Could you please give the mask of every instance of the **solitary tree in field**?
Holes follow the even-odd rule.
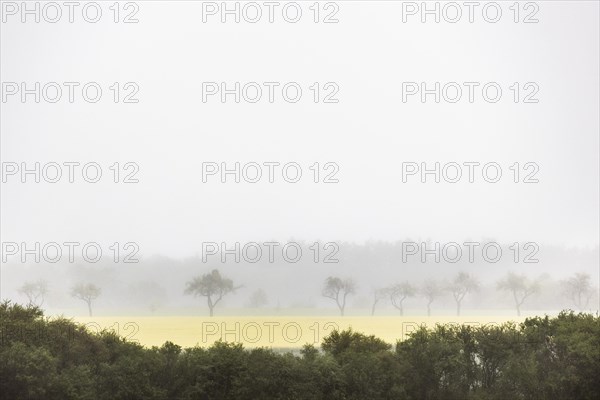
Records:
[[[388,297],[388,289],[386,288],[378,288],[380,289],[375,289],[373,292],[373,301],[371,311],[371,316],[373,316],[374,315],[377,304],[382,300]]]
[[[422,295],[426,298],[427,302],[427,315],[430,316],[431,314],[431,305],[435,299],[441,296],[444,292],[442,287],[434,280],[428,280],[424,282],[424,283],[420,291]]]
[[[41,307],[44,302],[44,298],[48,291],[47,286],[47,282],[43,280],[39,280],[35,282],[26,282],[18,289],[19,293],[25,295],[28,299],[28,304],[35,306]]]
[[[322,292],[322,296],[335,300],[338,307],[342,316],[344,316],[347,296],[355,293],[356,289],[356,283],[351,279],[347,279],[343,280],[337,277],[328,277],[325,282]]]
[[[583,273],[575,273],[573,276],[562,282],[564,289],[564,293],[580,311],[583,311],[588,305],[591,298],[595,291],[591,283],[591,278],[589,274]]]
[[[460,315],[461,308],[461,304],[465,296],[470,293],[479,289],[479,284],[477,280],[469,274],[465,272],[459,272],[452,282],[449,286],[448,289],[452,294],[456,303],[457,309],[457,316]]]
[[[89,316],[92,317],[92,303],[101,293],[101,289],[95,285],[91,283],[85,284],[81,283],[74,286],[71,291],[72,296],[81,300],[85,301],[88,307]]]
[[[248,305],[253,308],[260,308],[265,306],[268,302],[267,296],[264,290],[262,289],[258,289],[252,293],[249,299]]]
[[[233,280],[223,277],[216,269],[211,272],[198,277],[193,278],[192,281],[188,282],[185,291],[186,294],[191,294],[195,296],[202,296],[207,298],[207,303],[209,308],[210,316],[214,316],[214,308],[222,299],[226,295],[234,291],[239,287],[233,287]]]
[[[507,291],[511,293],[513,297],[518,316],[521,316],[521,307],[526,299],[539,291],[540,285],[538,281],[531,281],[524,275],[520,275],[509,271],[508,275],[497,283],[497,288],[500,290]]]
[[[392,286],[388,290],[390,300],[393,306],[400,311],[400,315],[403,316],[403,303],[406,298],[415,296],[417,290],[414,286],[407,282],[403,282]]]

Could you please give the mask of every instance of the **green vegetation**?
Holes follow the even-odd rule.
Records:
[[[334,332],[324,339],[320,350],[306,344],[299,355],[277,353],[270,349],[245,350],[240,344],[219,342],[208,348],[197,347],[184,349],[170,342],[149,349],[127,341],[110,332],[94,334],[66,319],[47,319],[38,307],[3,302],[0,306],[0,397],[10,399],[338,399],[595,399],[600,392],[600,318],[590,314],[563,312],[557,318],[541,317],[530,318],[518,326],[510,323],[488,327],[438,326],[434,330],[418,329],[407,339],[393,346],[375,337],[351,331]]]

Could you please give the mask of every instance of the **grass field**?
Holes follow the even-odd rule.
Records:
[[[468,324],[473,325],[498,324],[508,321],[521,322],[525,317],[508,316],[496,316],[426,317],[362,316],[335,317],[317,316],[244,316],[240,317],[230,316],[219,317],[175,316],[124,316],[78,317],[73,320],[86,325],[92,332],[107,329],[115,331],[130,341],[136,341],[145,346],[159,346],[168,340],[184,347],[199,345],[205,347],[220,339],[225,341],[243,343],[245,347],[269,347],[285,349],[296,349],[307,343],[318,344],[333,330],[350,328],[363,333],[374,335],[390,343],[401,340],[418,326],[424,324],[429,327],[433,327],[437,324]]]

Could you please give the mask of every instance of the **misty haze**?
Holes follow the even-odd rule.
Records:
[[[141,1],[27,2],[0,1],[0,176],[1,258],[0,281],[0,399],[592,399],[600,393],[596,375],[600,372],[600,167],[600,6],[596,1],[407,2],[403,1]]]

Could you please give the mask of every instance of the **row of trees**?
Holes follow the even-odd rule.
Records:
[[[442,284],[434,280],[427,280],[422,286],[418,287],[408,282],[397,283],[374,291],[371,314],[374,315],[376,307],[382,300],[389,299],[390,303],[403,315],[404,307],[404,301],[419,294],[425,297],[427,306],[427,316],[431,315],[431,305],[438,298],[447,293],[451,294],[456,304],[457,315],[460,315],[461,307],[463,301],[467,295],[480,289],[480,284],[476,278],[465,272],[459,272],[449,284]],[[210,315],[214,316],[214,308],[226,295],[233,292],[240,287],[235,287],[232,280],[221,275],[218,270],[213,270],[211,273],[195,278],[187,284],[186,293],[207,298]],[[511,293],[514,300],[517,313],[520,317],[522,306],[527,298],[539,291],[540,287],[540,280],[530,281],[527,277],[510,272],[506,277],[497,282],[497,289]],[[334,301],[342,317],[345,313],[348,297],[356,293],[357,285],[353,279],[330,276],[325,280],[322,291],[323,296]],[[591,283],[591,277],[586,274],[578,273],[563,282],[565,293],[581,311],[587,307],[595,289]]]
[[[39,308],[6,303],[0,303],[0,325],[2,332],[0,347],[0,397],[4,399],[85,400],[165,400],[216,399],[247,400],[253,399],[292,400],[422,400],[445,399],[451,400],[562,399],[596,399],[600,389],[600,319],[590,314],[561,313],[555,318],[541,317],[529,318],[519,325],[511,323],[489,326],[438,325],[433,329],[419,328],[402,341],[391,345],[377,338],[349,330],[333,332],[317,347],[307,343],[298,354],[277,352],[266,348],[247,350],[240,344],[218,342],[207,348],[198,347],[184,348],[167,341],[160,347],[146,348],[121,338],[111,331],[91,333],[83,326],[64,319],[46,319]]]
[[[48,286],[46,281],[42,280],[39,280],[35,282],[25,282],[19,289],[20,293],[27,297],[29,305],[40,307],[42,307],[44,303],[45,297],[48,292]],[[85,302],[88,309],[89,316],[92,316],[92,307],[93,301],[101,295],[101,288],[92,283],[80,283],[73,286],[70,293],[72,297],[76,298]]]
[[[460,315],[462,303],[468,294],[479,291],[481,285],[475,277],[465,272],[460,272],[448,283],[441,283],[432,279],[427,280],[419,287],[406,281],[374,290],[371,311],[371,315],[375,314],[376,307],[383,300],[388,300],[394,308],[399,309],[400,315],[404,315],[404,302],[407,298],[421,296],[426,300],[427,315],[431,316],[431,306],[434,301],[445,294],[451,294],[456,304],[456,314]],[[541,285],[541,279],[530,280],[524,275],[509,272],[506,277],[498,281],[496,286],[498,290],[508,292],[512,296],[517,313],[520,317],[522,307],[526,299],[539,292]],[[591,283],[591,277],[587,274],[577,273],[561,283],[565,294],[581,312],[589,305],[589,301],[597,290]],[[328,277],[325,281],[322,292],[323,296],[334,300],[342,316],[344,315],[348,296],[356,293],[357,285],[353,278],[342,279],[338,277]]]
[[[431,279],[427,280],[419,286],[406,281],[373,290],[371,308],[371,315],[374,315],[378,305],[386,301],[399,311],[400,315],[404,314],[404,303],[408,298],[419,297],[424,298],[428,316],[430,316],[432,304],[442,296],[450,294],[455,302],[457,315],[460,315],[463,300],[469,295],[480,290],[481,286],[478,280],[470,273],[460,272],[449,282],[444,283]],[[222,276],[218,270],[214,270],[209,273],[194,278],[186,284],[185,294],[206,298],[210,316],[214,315],[215,308],[225,296],[243,287],[234,285],[233,279]],[[527,299],[540,291],[541,279],[530,280],[526,277],[511,272],[497,282],[497,289],[509,293],[513,299],[517,315],[521,314],[522,307]],[[585,310],[597,289],[592,284],[589,274],[577,273],[561,282],[563,294],[571,300],[572,304],[581,311]],[[321,292],[324,297],[334,301],[341,315],[344,316],[349,296],[357,293],[358,286],[354,279],[330,276],[326,278]],[[71,296],[83,301],[87,306],[89,315],[92,316],[93,301],[101,295],[101,289],[92,283],[79,283],[71,288]],[[42,306],[48,290],[47,282],[41,280],[34,282],[27,282],[18,290],[27,297],[30,305]],[[249,304],[252,307],[259,307],[268,303],[265,291],[260,289],[252,293]]]

